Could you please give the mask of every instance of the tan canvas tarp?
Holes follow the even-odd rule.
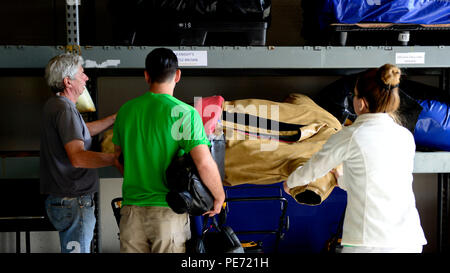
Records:
[[[252,133],[259,129],[254,126],[243,126],[236,122],[225,120],[223,124],[226,142],[225,163],[225,174],[224,185],[231,186],[247,183],[252,184],[271,184],[283,181],[297,168],[302,165],[315,153],[319,151],[328,138],[342,128],[338,120],[328,112],[319,106],[310,98],[301,94],[292,94],[283,102],[276,102],[267,100],[249,99],[230,101],[224,101],[224,112],[245,113],[268,119],[273,119],[285,123],[303,125],[300,129],[302,137],[296,142],[286,142],[255,137]],[[325,189],[321,192],[329,194],[329,189],[334,187],[335,181],[333,175],[328,175],[318,181],[320,189]],[[262,131],[269,135],[275,135],[277,130]],[[283,132],[283,134],[290,134],[295,132]],[[314,183],[310,184],[314,187]]]

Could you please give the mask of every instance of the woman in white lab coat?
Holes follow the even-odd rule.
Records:
[[[291,188],[304,185],[321,177],[342,163],[343,167],[341,172],[334,171],[339,186],[347,192],[347,206],[343,225],[342,252],[373,252],[420,253],[426,242],[415,203],[415,198],[412,187],[415,144],[413,136],[407,129],[395,122],[395,113],[400,103],[398,86],[400,82],[401,71],[396,65],[387,64],[377,69],[369,69],[360,75],[354,90],[353,106],[358,117],[353,124],[344,128],[329,138],[320,151],[313,155],[310,160],[291,174],[283,185],[287,194]]]

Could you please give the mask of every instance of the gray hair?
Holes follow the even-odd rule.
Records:
[[[49,86],[55,93],[63,91],[65,86],[63,81],[67,77],[73,79],[75,75],[78,71],[80,65],[82,66],[84,62],[83,57],[69,53],[65,53],[60,55],[59,55],[52,58],[47,65],[45,71],[45,78]]]

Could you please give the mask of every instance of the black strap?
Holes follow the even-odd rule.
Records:
[[[239,130],[238,131],[261,138],[274,139],[282,141],[290,142],[294,142],[298,141],[301,137],[301,128],[305,126],[305,125],[294,124],[282,122],[277,121],[256,116],[244,113],[231,113],[224,110],[222,114],[222,119],[225,121],[243,125],[246,126],[255,126],[262,129],[268,130],[272,130],[272,124],[279,132],[296,131],[296,133],[291,135],[285,135],[277,134],[279,135],[267,134],[250,132]],[[250,121],[256,121],[256,124],[250,124]]]
[[[296,131],[305,126],[305,125],[294,124],[277,121],[256,116],[245,113],[231,113],[224,110],[222,114],[222,119],[229,122],[233,122],[238,124],[250,126],[250,120],[256,120],[256,127],[268,130],[272,130],[272,125],[276,125],[278,131]],[[241,122],[244,121],[244,123]]]
[[[241,132],[243,132],[242,133],[254,136],[258,138],[262,138],[280,141],[289,142],[295,142],[300,140],[301,136],[301,132],[299,129],[296,134],[290,135],[281,135],[267,134],[248,132],[240,130],[235,130]]]
[[[203,216],[202,235],[202,236],[212,227],[214,227],[218,231],[220,232],[226,221],[226,210],[223,208],[222,208],[220,213],[219,214],[212,217],[210,217],[207,215]],[[208,220],[210,219],[213,221],[212,222],[211,226],[208,226]],[[217,221],[217,216],[219,217],[219,221]]]

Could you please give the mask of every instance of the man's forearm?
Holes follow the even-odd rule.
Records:
[[[115,158],[113,153],[104,153],[89,151],[82,151],[73,155],[72,159],[71,157],[71,162],[74,167],[79,168],[98,168],[110,166],[114,164],[114,160]]]
[[[113,114],[102,119],[95,121],[86,123],[86,127],[87,126],[91,136],[94,136],[102,132],[114,124],[116,118],[116,114]]]

